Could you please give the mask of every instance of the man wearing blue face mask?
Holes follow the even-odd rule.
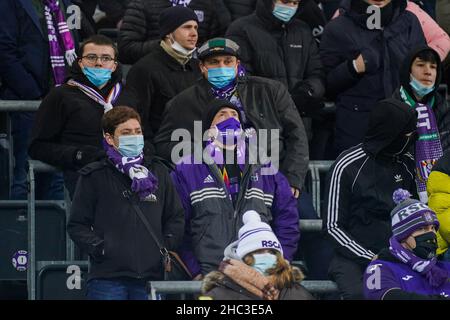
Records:
[[[245,70],[241,67],[239,59],[239,47],[234,41],[224,38],[215,38],[208,41],[198,49],[198,56],[201,62],[200,66],[204,79],[199,80],[196,84],[180,93],[168,102],[160,128],[154,139],[157,154],[172,162],[172,149],[179,143],[171,139],[172,132],[177,129],[186,129],[191,133],[192,141],[194,137],[194,121],[202,120],[204,114],[208,112],[211,100],[222,99],[229,101],[240,110],[242,119],[241,124],[244,130],[276,129],[279,134],[280,170],[287,178],[294,194],[297,198],[303,185],[308,166],[308,147],[306,135],[302,120],[285,86],[280,82],[264,78],[246,75]]]
[[[242,215],[248,210],[256,210],[260,215],[262,220],[271,224],[279,240],[278,247],[284,254],[284,259],[291,261],[296,250],[299,237],[298,218],[298,210],[287,180],[280,172],[263,173],[268,165],[254,164],[249,161],[251,149],[241,126],[242,118],[239,108],[225,100],[214,100],[208,105],[209,109],[204,118],[207,140],[204,144],[203,158],[201,164],[196,164],[194,155],[187,156],[180,161],[171,175],[184,207],[186,224],[184,241],[180,250],[181,256],[193,275],[199,279],[207,273],[217,268],[223,256],[223,250],[235,237],[242,223]]]
[[[77,171],[85,165],[104,156],[101,146],[102,133],[100,123],[103,114],[111,109],[121,93],[121,68],[117,61],[117,50],[113,42],[109,38],[99,35],[87,39],[81,46],[78,62],[73,64],[68,78],[64,84],[52,90],[45,98],[39,108],[33,130],[32,139],[28,151],[31,158],[42,161],[60,168],[64,171],[64,182],[69,192],[72,196],[78,176]]]
[[[103,147],[108,158],[87,165],[80,172],[80,177],[73,200],[67,231],[75,243],[90,256],[90,266],[87,285],[87,298],[95,300],[147,300],[146,281],[163,280],[160,248],[143,223],[150,225],[157,240],[169,250],[175,250],[181,242],[184,225],[183,209],[164,166],[160,162],[148,160],[144,163],[142,130],[139,115],[132,108],[119,106],[104,114],[101,123],[104,134]]]
[[[400,81],[401,85],[394,93],[393,97],[407,104],[418,112],[417,129],[418,140],[415,144],[416,179],[419,195],[422,202],[427,203],[426,183],[434,163],[442,156],[444,152],[450,149],[450,107],[445,98],[441,96],[437,90],[441,81],[442,74],[441,61],[437,52],[428,46],[422,46],[412,50],[408,56],[404,60],[400,74]]]
[[[325,79],[317,45],[309,27],[305,22],[298,19],[298,15],[305,7],[307,1],[289,0],[259,0],[254,13],[233,22],[227,30],[226,36],[235,41],[240,47],[240,60],[248,73],[256,76],[265,77],[282,82],[288,90],[304,122],[309,137],[312,137],[312,117],[321,121],[320,113],[323,106],[323,96],[325,92]],[[311,153],[316,144],[310,143]],[[324,127],[318,123],[316,127]]]

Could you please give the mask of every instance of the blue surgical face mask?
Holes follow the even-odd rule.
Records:
[[[208,81],[215,87],[220,89],[223,88],[228,85],[234,80],[236,76],[234,67],[220,67],[218,68],[212,68],[208,69]]]
[[[277,260],[277,259],[276,255],[269,253],[263,253],[261,254],[253,254],[254,261],[253,268],[265,276],[268,276],[267,270],[268,270],[275,267]]]
[[[240,122],[233,117],[229,117],[229,118],[221,122],[216,125],[217,131],[217,135],[216,139],[224,145],[233,145],[237,143],[237,140],[242,133]]]
[[[411,74],[410,75],[410,85],[418,96],[423,97],[433,91],[435,87],[434,85],[430,86],[426,86],[424,85]]]
[[[275,4],[272,14],[278,19],[284,22],[289,22],[295,14],[297,10],[298,7],[293,7],[276,3],[278,4]]]
[[[82,70],[85,75],[91,83],[98,87],[102,86],[104,84],[111,79],[112,70],[103,68],[102,68],[83,67]]]
[[[142,152],[144,146],[144,142],[143,135],[121,135],[123,136],[119,136],[119,144],[118,148],[117,148],[120,154],[125,157],[135,157],[139,156]]]

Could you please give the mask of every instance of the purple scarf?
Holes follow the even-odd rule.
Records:
[[[146,167],[142,166],[143,160],[143,156],[142,152],[139,156],[131,158],[124,157],[113,147],[103,140],[103,146],[109,159],[110,159],[118,170],[124,174],[129,176],[132,180],[131,190],[139,195],[140,199],[144,201],[155,201],[156,199],[153,194],[158,187],[158,180]]]
[[[426,278],[431,287],[436,288],[441,286],[448,280],[449,276],[447,270],[441,268],[436,265],[438,259],[434,258],[428,260],[422,259],[418,257],[410,251],[404,248],[393,235],[389,241],[390,245],[389,249],[392,254],[402,262],[408,265],[415,271],[419,273]]]
[[[186,7],[190,4],[191,0],[170,0],[172,4],[172,6],[181,6]]]
[[[433,97],[429,104],[424,104],[416,102],[409,96],[406,90],[402,86],[400,93],[404,101],[418,112],[417,129],[418,138],[415,147],[416,175],[416,182],[420,199],[424,203],[428,202],[426,187],[427,180],[436,161],[443,156],[443,151],[441,143],[436,119],[432,108],[435,99]]]
[[[49,47],[50,59],[54,78],[55,86],[58,86],[64,83],[65,73],[65,67],[64,56],[69,66],[71,66],[76,59],[74,41],[65,20],[63,12],[57,0],[44,0],[45,9],[44,12],[47,24],[47,28],[49,43]],[[59,42],[61,41],[64,47],[64,54]]]

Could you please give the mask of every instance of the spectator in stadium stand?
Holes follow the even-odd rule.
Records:
[[[406,9],[406,0],[344,0],[340,3],[344,10],[343,14],[328,23],[322,36],[320,52],[327,77],[326,94],[329,99],[335,100],[336,106],[336,125],[335,150],[337,154],[363,141],[364,135],[367,129],[370,111],[377,101],[391,96],[399,84],[399,68],[404,59],[411,49],[426,44],[425,38],[420,24],[416,16]]]
[[[438,90],[442,75],[441,62],[438,53],[429,47],[425,46],[418,48],[414,48],[404,60],[401,70],[400,79],[400,88],[395,91],[394,98],[403,101],[418,112],[417,131],[418,139],[415,145],[416,179],[420,200],[425,203],[428,201],[427,196],[426,184],[428,177],[435,162],[442,156],[444,151],[450,150],[450,107],[446,99],[439,94]]]
[[[320,43],[321,34],[327,21],[323,11],[315,0],[302,0],[295,18],[305,22],[311,28],[310,32],[318,43]],[[232,22],[240,18],[248,16],[254,13],[257,6],[257,0],[224,0],[226,8],[230,13]]]
[[[183,209],[166,169],[160,162],[143,158],[143,138],[139,115],[132,108],[119,106],[104,114],[102,121],[104,136],[103,145],[108,158],[87,165],[80,172],[80,177],[72,204],[70,217],[67,230],[72,240],[91,257],[87,285],[87,298],[95,300],[146,300],[148,296],[146,289],[147,281],[163,280],[163,269],[160,250],[133,206],[137,206],[153,229],[154,233],[168,250],[174,250],[179,246],[182,239],[184,224]]]
[[[102,139],[101,119],[104,113],[111,109],[113,104],[121,92],[121,68],[117,61],[117,50],[113,42],[107,37],[100,35],[95,35],[82,43],[79,56],[77,62],[72,65],[68,79],[65,83],[51,91],[42,102],[37,113],[29,149],[29,154],[31,158],[42,161],[62,169],[64,174],[64,183],[72,197],[78,177],[77,171],[86,165],[103,157],[104,153],[101,143]]]
[[[243,216],[243,225],[239,231],[239,239],[228,246],[224,252],[224,259],[220,264],[218,271],[213,271],[207,274],[202,283],[202,295],[200,299],[223,300],[314,300],[312,296],[299,282],[303,280],[304,276],[298,268],[291,266],[289,262],[283,258],[283,250],[277,237],[267,223],[262,222],[257,212],[248,211]]]
[[[409,190],[412,194],[417,195],[414,177],[414,158],[408,151],[409,147],[415,142],[417,115],[416,111],[404,103],[394,99],[386,99],[377,103],[371,111],[368,130],[363,143],[347,150],[338,157],[328,173],[325,195],[326,217],[323,225],[335,247],[335,255],[330,265],[329,272],[331,279],[337,283],[340,293],[344,299],[363,299],[363,286],[362,281],[364,271],[373,258],[375,254],[388,245],[388,241],[391,234],[390,219],[390,212],[395,205],[392,199],[393,192],[399,188]]]
[[[420,23],[426,40],[428,45],[429,46],[438,52],[440,57],[442,61],[447,57],[450,50],[450,38],[447,32],[440,27],[438,23],[423,10],[421,8],[418,4],[408,0],[407,3],[406,10],[414,14],[418,19]],[[342,7],[341,9],[335,12],[334,18],[345,11]]]
[[[224,38],[214,38],[206,42],[198,51],[200,66],[203,76],[197,83],[182,92],[169,101],[164,112],[161,126],[154,140],[154,144],[158,155],[171,162],[177,162],[172,159],[172,150],[180,142],[172,140],[171,135],[175,129],[186,129],[194,140],[194,121],[201,121],[208,108],[210,101],[217,98],[228,100],[238,107],[241,113],[242,121],[242,127],[247,130],[273,129],[277,129],[279,139],[269,130],[266,146],[270,155],[271,145],[275,146],[278,140],[280,170],[287,178],[294,194],[297,198],[304,183],[304,179],[308,169],[308,151],[307,138],[301,118],[285,86],[280,82],[264,78],[246,75],[239,62],[239,47],[234,41]]]
[[[64,80],[65,68],[71,65],[76,59],[75,51],[78,40],[76,30],[70,30],[66,22],[66,8],[71,5],[71,1],[41,0],[32,1],[16,0],[2,0],[0,6],[0,100],[41,100],[53,86],[62,84]],[[27,147],[35,116],[35,112],[11,112],[14,161],[14,172],[11,191],[11,199],[27,199]],[[63,195],[62,178],[60,174],[45,178],[50,189],[46,189],[42,184],[37,191],[47,190],[43,196],[53,199],[62,199]]]
[[[438,248],[436,253],[440,256],[443,256],[443,259],[450,262],[450,253],[448,249],[450,242],[450,150],[444,153],[443,157],[440,158],[434,166],[427,182],[427,189],[429,200],[428,204],[430,207],[437,215],[440,225],[439,231],[437,233]]]
[[[119,104],[130,106],[137,109],[143,121],[145,136],[145,153],[153,154],[152,140],[160,126],[162,116],[166,103],[180,92],[194,84],[201,76],[198,60],[192,57],[198,38],[198,19],[194,11],[186,7],[174,6],[163,10],[160,15],[159,26],[161,42],[154,44],[154,49],[132,67],[128,73],[124,93],[119,100]]]
[[[311,137],[311,115],[319,112],[323,105],[323,96],[325,92],[324,74],[317,45],[306,22],[295,19],[304,3],[297,0],[258,0],[255,12],[249,16],[238,19],[231,24],[227,31],[226,36],[237,43],[240,48],[240,62],[249,74],[280,81],[286,86],[302,118],[309,137]]]
[[[292,261],[300,235],[298,222],[299,218],[296,202],[287,180],[271,163],[257,164],[251,160],[256,159],[255,150],[251,148],[252,138],[245,135],[241,125],[242,118],[238,107],[225,100],[212,100],[203,118],[207,139],[200,150],[204,149],[203,156],[189,155],[178,163],[171,175],[184,207],[186,224],[184,241],[179,253],[191,272],[197,279],[218,268],[226,246],[234,240],[239,229],[242,225],[242,215],[251,209],[259,219],[271,224],[280,240],[279,244],[283,249],[285,259]]]
[[[142,0],[132,0],[127,7],[119,33],[118,45],[120,54],[119,58],[122,63],[133,64],[152,50],[154,42],[159,43],[160,36],[160,32],[158,24],[160,13],[165,9],[174,6],[183,6],[192,9],[197,15],[199,24],[198,29],[199,40],[201,44],[208,39],[223,35],[230,21],[229,12],[220,12],[219,8],[224,7],[223,0],[154,0],[150,1]]]
[[[407,190],[399,189],[393,193],[393,199],[397,206],[391,211],[392,225],[392,235],[389,240],[389,246],[381,251],[369,265],[364,274],[364,294],[367,299],[376,300],[448,300],[450,296],[450,263],[439,261],[436,256],[437,242],[437,233],[440,227],[436,214],[425,204],[409,197],[411,196]]]

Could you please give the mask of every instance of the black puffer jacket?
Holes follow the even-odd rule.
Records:
[[[286,24],[272,15],[273,0],[258,0],[256,12],[246,17],[239,19],[231,24],[225,35],[239,44],[241,52],[240,59],[249,73],[279,81],[285,84],[299,110],[305,109],[311,102],[306,101],[307,97],[320,99],[324,94],[324,77],[322,73],[322,66],[316,43],[307,24],[297,19],[292,19]]]
[[[126,277],[155,280],[162,280],[162,268],[160,251],[131,204],[126,197],[130,197],[139,207],[147,219],[157,237],[170,250],[174,250],[179,246],[182,239],[184,228],[184,218],[182,206],[164,166],[157,162],[152,162],[149,166],[150,171],[157,177],[159,187],[154,193],[157,201],[140,201],[130,190],[131,180],[119,171],[110,161],[106,159],[100,162],[95,162],[87,166],[80,171],[81,175],[72,204],[70,217],[67,230],[73,241],[84,251],[92,257],[89,278],[103,278]]]
[[[143,122],[145,140],[151,142],[161,123],[163,111],[167,102],[179,93],[194,84],[201,78],[201,74],[197,59],[192,59],[185,65],[180,64],[163,49],[159,43],[155,43],[154,47],[150,53],[136,63],[130,70],[127,76],[126,87],[124,92],[119,100],[120,104],[127,105],[137,109]]]
[[[388,245],[388,241],[391,234],[391,221],[390,212],[395,206],[392,196],[393,192],[399,188],[407,190],[413,195],[417,195],[414,172],[414,160],[410,155],[390,156],[383,150],[400,136],[410,132],[410,126],[414,127],[417,116],[416,112],[405,104],[394,99],[389,99],[375,106],[376,115],[372,116],[370,125],[364,143],[349,149],[340,154],[328,173],[325,195],[325,220],[323,225],[334,245],[336,253],[354,261],[365,268],[370,262],[373,256]],[[388,103],[394,107],[387,108]]]
[[[105,13],[110,20],[115,24],[117,24],[123,17],[127,6],[130,2],[132,0],[98,0],[98,4],[100,9],[105,12]]]
[[[417,102],[412,89],[409,83],[410,81],[410,72],[414,57],[421,52],[426,50],[430,50],[434,52],[438,66],[437,69],[437,73],[435,85],[435,89],[423,98],[422,102],[428,103],[434,98],[433,108],[437,123],[441,142],[444,152],[450,149],[450,107],[447,101],[439,94],[438,90],[442,77],[442,64],[437,52],[428,46],[422,46],[411,51],[411,52],[405,59],[400,72],[400,84],[407,92],[410,97]],[[394,93],[393,97],[399,100],[404,101],[400,93],[400,89],[397,89]]]
[[[237,91],[247,118],[256,130],[265,129],[279,129],[280,170],[287,178],[291,186],[301,189],[308,169],[308,143],[303,123],[287,90],[280,82],[260,77],[246,76],[237,78]],[[207,107],[214,96],[211,90],[211,86],[207,80],[203,79],[184,91],[168,102],[161,126],[154,140],[157,154],[170,161],[172,149],[177,145],[179,141],[171,141],[171,135],[175,129],[186,129],[194,140],[194,121],[202,120]]]
[[[151,51],[151,43],[160,39],[159,30],[159,16],[162,10],[171,6],[170,0],[153,0],[149,1],[143,0],[133,0],[129,4],[125,13],[119,35],[118,45],[120,54],[119,59],[124,63],[133,64],[145,55]],[[219,20],[220,13],[217,9],[217,3],[224,0],[192,0],[188,7],[195,11],[199,19],[199,44],[211,38],[222,35],[230,21],[222,21],[222,16]]]

